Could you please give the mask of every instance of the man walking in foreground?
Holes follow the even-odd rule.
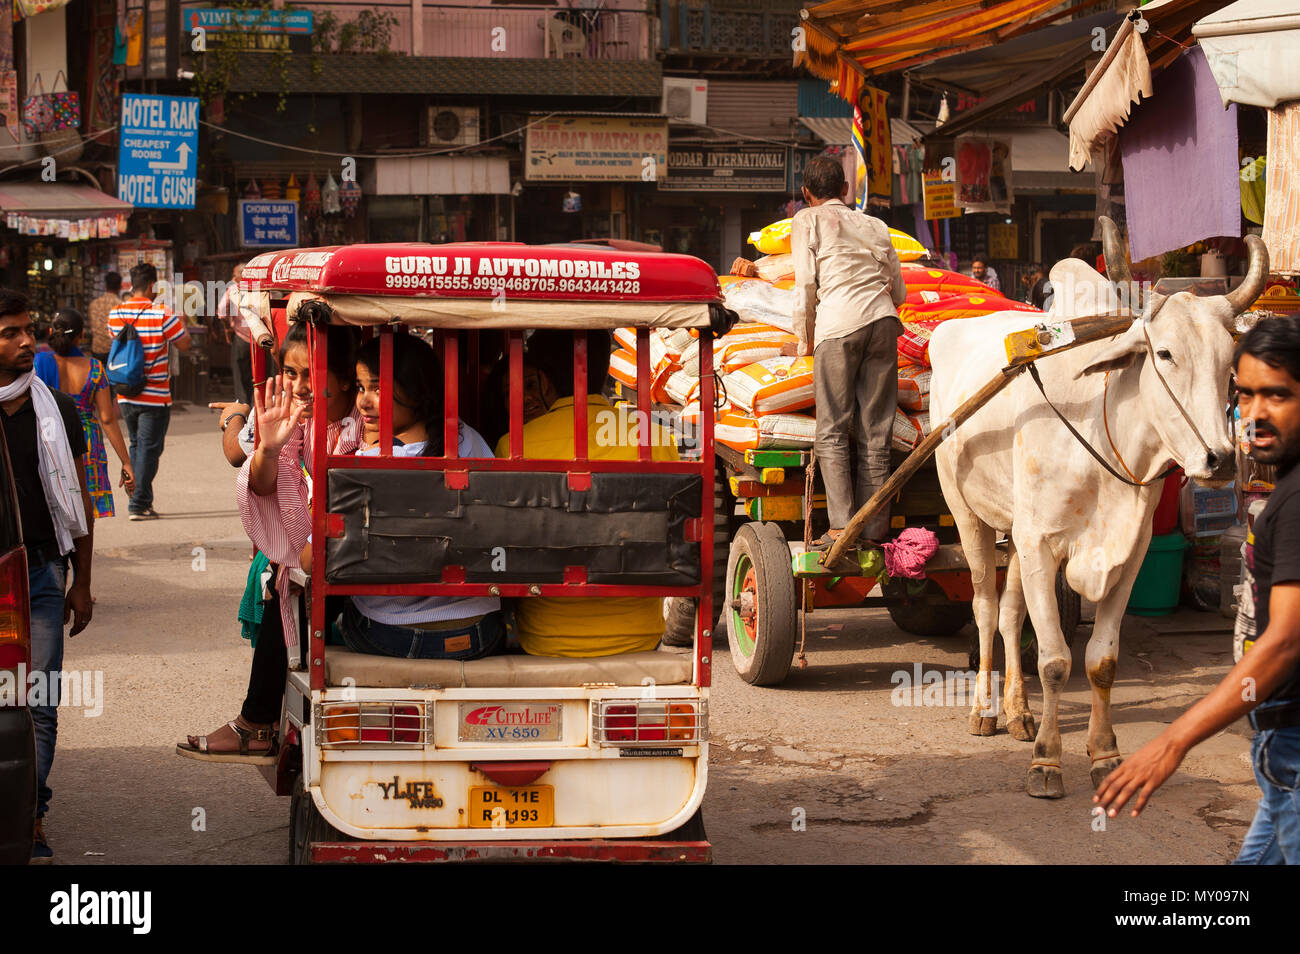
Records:
[[[805,168],[802,193],[808,206],[794,216],[791,233],[796,285],[794,320],[799,355],[813,354],[816,413],[815,453],[825,486],[830,530],[813,544],[815,549],[828,549],[852,516],[887,479],[890,469],[890,447],[897,402],[897,337],[903,332],[896,309],[907,297],[899,260],[884,222],[849,207],[842,200],[848,189],[840,163],[826,157],[816,157]],[[882,541],[889,527],[889,510],[885,507],[863,530],[866,541]],[[850,440],[856,451],[850,456]]]
[[[1262,797],[1235,864],[1300,864],[1300,798],[1296,795],[1300,774],[1300,466],[1300,315],[1261,321],[1241,339],[1236,352],[1236,368],[1240,410],[1254,460],[1278,466],[1276,486],[1247,539],[1246,580],[1253,603],[1253,617],[1243,621],[1255,641],[1218,686],[1104,779],[1094,798],[1113,816],[1135,795],[1133,815],[1139,814],[1154,791],[1169,778],[1192,747],[1248,714],[1254,733],[1251,756]]]
[[[0,419],[16,485],[19,517],[27,559],[30,609],[31,669],[29,704],[36,742],[37,816],[31,862],[48,863],[54,858],[42,826],[52,795],[47,782],[55,751],[64,644],[63,625],[73,615],[72,636],[82,631],[91,620],[92,507],[86,485],[84,432],[74,399],[43,383],[32,370],[37,341],[26,298],[15,292],[0,288]],[[66,586],[70,556],[74,582]]]
[[[171,401],[168,344],[174,342],[180,351],[190,351],[191,341],[181,319],[153,300],[157,278],[156,270],[153,265],[145,263],[133,267],[130,274],[133,294],[109,315],[108,326],[115,337],[126,324],[133,324],[140,338],[144,353],[145,387],[139,394],[129,397],[119,394],[117,399],[129,431],[131,464],[135,474],[135,487],[129,506],[129,519],[133,521],[158,518],[153,506],[153,480],[156,475],[170,418]]]

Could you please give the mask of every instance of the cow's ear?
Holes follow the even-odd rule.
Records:
[[[1145,338],[1139,322],[1135,322],[1132,328],[1109,343],[1094,357],[1091,363],[1075,374],[1076,379],[1086,375],[1119,370],[1129,367],[1134,363],[1138,355],[1144,352],[1146,348]]]

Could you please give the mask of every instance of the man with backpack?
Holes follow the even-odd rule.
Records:
[[[156,475],[170,418],[171,405],[168,344],[173,342],[180,351],[190,351],[191,341],[181,319],[154,300],[157,273],[153,264],[141,263],[131,269],[132,296],[111,312],[108,318],[108,327],[114,338],[107,362],[107,375],[117,392],[117,399],[128,429],[131,461],[137,482],[128,507],[131,521],[158,518],[153,506],[153,480]]]

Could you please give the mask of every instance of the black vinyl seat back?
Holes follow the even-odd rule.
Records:
[[[469,471],[465,489],[449,489],[442,471],[339,468],[328,471],[328,512],[343,516],[344,536],[327,540],[325,580],[334,584],[440,582],[444,566],[463,566],[467,583],[563,583],[566,566],[585,566],[589,584],[692,586],[701,582],[700,542],[688,539],[688,522],[701,517],[702,477],[690,474],[636,473],[592,473],[588,490],[573,490],[565,472]]]

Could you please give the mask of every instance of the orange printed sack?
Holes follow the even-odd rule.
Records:
[[[807,356],[799,357],[777,357],[766,359],[725,375],[723,379],[727,398],[735,407],[758,417],[768,414],[786,413],[810,407],[814,404],[813,358]]]

